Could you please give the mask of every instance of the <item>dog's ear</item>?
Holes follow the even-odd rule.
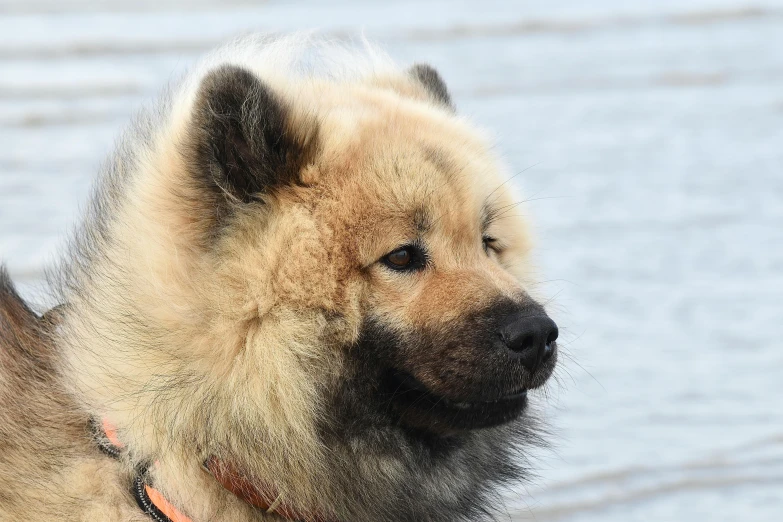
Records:
[[[250,71],[236,66],[223,66],[208,73],[202,81],[197,94],[189,137],[191,145],[189,163],[194,175],[216,193],[218,204],[225,205],[249,202],[277,187],[297,183],[301,170],[307,162],[313,139],[312,132],[299,132],[292,124],[286,107],[274,92]],[[226,214],[218,209],[218,216]]]
[[[444,81],[438,72],[431,66],[427,64],[415,64],[409,70],[409,74],[425,88],[433,100],[445,106],[452,111],[456,110],[447,87]]]

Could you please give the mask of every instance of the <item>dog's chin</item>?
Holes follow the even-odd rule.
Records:
[[[489,399],[475,399],[468,401],[450,399],[436,393],[408,373],[397,371],[390,371],[385,380],[384,393],[393,413],[398,419],[400,424],[408,427],[437,435],[448,435],[506,424],[520,417],[527,406],[527,389],[521,387],[511,393]]]

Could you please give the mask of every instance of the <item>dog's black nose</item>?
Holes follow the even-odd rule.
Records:
[[[501,329],[500,336],[508,349],[515,353],[525,368],[532,372],[536,370],[540,364],[548,359],[554,351],[554,342],[558,336],[558,328],[553,320],[544,314],[531,316],[513,316],[509,317],[505,326]]]

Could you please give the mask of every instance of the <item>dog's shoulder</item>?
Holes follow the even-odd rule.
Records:
[[[0,359],[3,363],[0,367],[0,372],[7,373],[35,363],[37,358],[42,363],[50,357],[46,357],[48,349],[43,339],[43,322],[19,295],[6,269],[0,265]]]

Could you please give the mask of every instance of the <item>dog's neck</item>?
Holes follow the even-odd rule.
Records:
[[[311,522],[324,522],[334,520],[309,507],[315,503],[293,500],[298,493],[292,485],[308,488],[309,474],[289,456],[294,452],[313,456],[314,452],[301,449],[306,438],[295,434],[274,438],[262,435],[256,427],[261,424],[251,413],[265,410],[257,405],[247,403],[248,412],[218,420],[215,412],[206,408],[212,402],[231,403],[195,386],[179,383],[168,388],[160,380],[153,365],[145,365],[147,372],[137,374],[121,373],[129,369],[126,352],[112,352],[113,346],[92,339],[79,343],[63,343],[67,348],[66,382],[82,402],[85,409],[97,418],[111,419],[112,446],[128,449],[120,452],[123,474],[138,475],[138,469],[144,470],[144,478],[160,498],[196,520],[222,519],[244,521],[272,518]],[[75,327],[67,321],[78,317],[70,304],[57,307],[44,316],[59,337]],[[272,452],[271,448],[278,447],[279,440],[288,440],[288,451]],[[208,430],[210,423],[229,427],[224,430]],[[128,407],[136,401],[144,401],[144,406],[136,410]],[[253,454],[249,467],[242,464],[247,461],[247,454]],[[281,418],[275,425],[279,427],[289,425]],[[227,434],[245,434],[238,437],[218,438]],[[183,516],[172,521],[181,522],[190,520]],[[244,453],[245,460],[230,457]],[[132,393],[128,387],[131,382],[136,386]],[[213,449],[220,453],[220,458],[213,456]],[[164,424],[173,433],[160,429]],[[125,385],[125,393],[116,393]]]

